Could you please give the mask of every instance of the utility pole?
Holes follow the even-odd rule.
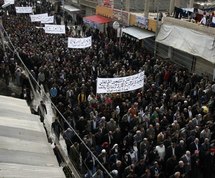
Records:
[[[120,28],[119,41],[119,47],[121,51],[121,44],[122,38],[121,40],[122,36],[122,28],[123,18],[123,14],[122,16],[123,12],[123,0],[121,0],[121,5],[120,18]]]
[[[181,0],[175,0],[175,6],[179,8],[181,7]]]
[[[170,0],[169,13],[170,17],[171,16],[174,10],[175,4],[175,0]]]
[[[194,0],[190,0],[189,5],[190,8],[193,8],[194,2]]]
[[[65,21],[65,8],[64,10],[65,6],[65,0],[62,0],[62,4],[63,14],[63,24]]]
[[[145,0],[144,9],[144,18],[145,16],[148,20],[149,12],[149,0]]]
[[[0,16],[0,32],[2,45],[4,56],[5,57],[6,56],[6,52],[5,48],[4,39],[3,27],[2,20],[2,16]]]
[[[154,57],[156,57],[157,53],[157,44],[156,39],[158,32],[159,18],[159,9],[160,1],[158,0],[156,2],[156,7],[157,11],[156,9],[157,13],[156,24],[156,31],[155,35],[156,33],[155,38],[155,42],[154,53]]]
[[[130,10],[130,0],[126,0],[125,5],[125,9],[128,13]]]

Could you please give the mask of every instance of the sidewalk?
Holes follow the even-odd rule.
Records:
[[[56,141],[55,136],[51,128],[51,125],[54,121],[56,117],[54,112],[53,111],[51,104],[51,100],[49,94],[50,93],[46,93],[46,95],[42,86],[41,92],[35,91],[34,98],[34,99],[32,102],[32,107],[36,112],[41,100],[43,100],[45,104],[47,109],[47,114],[45,115],[44,124],[45,129],[46,127],[48,137],[50,138],[52,142],[56,142],[60,149],[60,151],[67,165],[69,166],[73,173],[74,177],[75,178],[80,178],[80,176],[79,174],[71,162],[68,156],[65,141],[61,134],[60,137],[59,141]]]

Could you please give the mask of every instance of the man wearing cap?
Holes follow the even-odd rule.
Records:
[[[157,178],[159,178],[160,174],[160,170],[161,172],[160,167],[157,161],[155,161],[153,166],[150,168],[152,175],[152,177]]]
[[[102,149],[101,153],[98,155],[98,158],[101,163],[107,168],[108,166],[108,160],[107,153],[105,149]]]

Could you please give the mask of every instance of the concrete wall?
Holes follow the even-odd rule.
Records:
[[[183,20],[181,20],[169,17],[164,17],[163,20],[164,23],[168,24],[175,25],[191,29],[205,33],[211,36],[214,36],[215,34],[215,28],[209,28],[201,25],[195,24],[197,23],[193,23]]]

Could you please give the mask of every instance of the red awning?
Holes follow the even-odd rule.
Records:
[[[92,15],[94,16],[88,16],[84,17],[84,20],[94,22],[92,23],[102,24],[107,23],[111,21],[111,19],[101,16],[97,15]]]

